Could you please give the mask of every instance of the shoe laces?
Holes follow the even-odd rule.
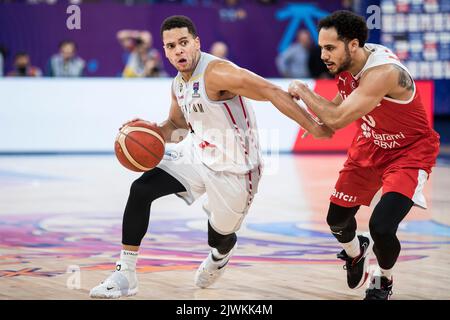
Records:
[[[113,285],[118,286],[118,282],[116,281],[117,277],[124,276],[126,276],[122,273],[129,271],[128,272],[132,270],[128,268],[128,266],[120,262],[116,262],[116,264],[115,268],[111,273],[101,284],[109,284]]]

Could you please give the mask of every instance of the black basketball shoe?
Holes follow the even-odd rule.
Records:
[[[373,276],[369,287],[366,291],[366,295],[364,300],[389,300],[392,294],[393,280],[389,280],[388,278],[381,276]]]
[[[347,281],[349,288],[354,289],[361,287],[364,284],[368,277],[369,258],[368,256],[372,247],[372,242],[369,236],[361,235],[357,235],[360,243],[360,254],[356,257],[353,258],[348,256],[344,249],[336,256],[345,261],[345,265],[343,267],[347,272]]]

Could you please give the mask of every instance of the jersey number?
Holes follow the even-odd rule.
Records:
[[[372,127],[375,127],[376,123],[373,117],[369,115],[366,115],[362,117],[363,120]]]

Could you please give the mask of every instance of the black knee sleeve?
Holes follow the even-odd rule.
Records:
[[[214,230],[208,220],[208,243],[210,247],[216,248],[219,252],[221,254],[225,254],[229,252],[234,246],[237,240],[237,238],[236,233],[229,234],[227,235],[223,235]]]
[[[383,195],[381,199],[375,208],[373,213],[369,222],[370,233],[374,243],[373,251],[377,257],[378,263],[382,269],[391,269],[394,265],[399,255],[401,248],[401,246],[396,234],[399,224],[410,210],[413,204],[413,201],[407,197],[399,193],[394,192],[390,192]]]
[[[344,243],[350,242],[355,236],[356,232],[356,221],[354,217],[358,210],[360,206],[350,207],[345,207],[332,203],[330,204],[327,216],[327,222],[330,227],[332,233],[339,242]]]

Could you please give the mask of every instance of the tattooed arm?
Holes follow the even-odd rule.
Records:
[[[413,80],[406,70],[397,65],[392,64],[391,66],[395,69],[395,72],[397,72],[398,76],[397,86],[392,89],[387,95],[390,98],[407,101],[412,96],[415,86]]]
[[[290,86],[289,91],[292,96],[302,99],[305,103],[320,119],[324,124],[334,130],[342,128],[372,111],[380,102],[385,96],[400,100],[408,100],[413,93],[414,84],[411,78],[407,72],[401,68],[393,64],[387,64],[368,69],[362,76],[358,87],[341,103],[337,105],[331,102],[325,102],[324,99],[316,94],[300,81],[294,81]]]

